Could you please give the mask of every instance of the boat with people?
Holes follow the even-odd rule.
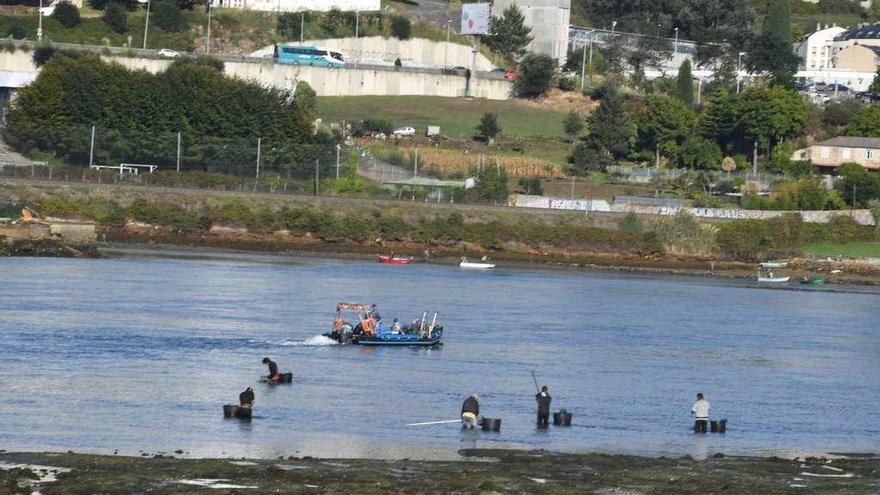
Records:
[[[760,283],[786,283],[790,281],[791,276],[778,276],[774,273],[772,269],[767,270],[764,274],[759,266],[757,276],[757,281]]]
[[[459,266],[464,269],[476,269],[485,270],[494,269],[496,266],[488,256],[483,256],[479,262],[475,261],[471,261],[466,257],[462,256],[460,261]]]
[[[423,312],[420,318],[415,319],[409,325],[403,325],[395,318],[390,326],[386,326],[378,313],[375,305],[339,302],[337,306],[337,314],[333,324],[333,331],[321,335],[342,344],[349,344],[365,346],[403,346],[430,347],[442,345],[443,327],[438,321],[438,316],[436,312],[430,317],[428,312]],[[355,324],[350,323],[343,314],[351,314]]]
[[[805,276],[800,279],[800,284],[805,285],[822,285],[826,283],[825,277],[817,276],[809,277]]]
[[[389,264],[397,264],[399,265],[410,264],[414,261],[413,257],[397,255],[393,253],[390,255],[378,255],[376,260],[380,263]]]

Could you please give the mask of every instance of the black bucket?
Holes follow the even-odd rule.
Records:
[[[553,424],[556,426],[571,426],[572,414],[563,409],[559,412],[553,413]]]
[[[501,425],[501,418],[483,418],[481,425],[483,431],[499,432]]]
[[[722,434],[726,433],[726,426],[727,420],[723,419],[718,422],[718,433]]]
[[[235,417],[249,420],[252,418],[252,408],[248,407],[236,407]]]
[[[223,411],[225,419],[226,418],[230,418],[234,416],[238,407],[238,406],[232,404],[228,404],[223,406]]]
[[[283,373],[285,374],[281,374],[281,378],[280,383],[292,383],[292,379],[293,377],[292,373]]]

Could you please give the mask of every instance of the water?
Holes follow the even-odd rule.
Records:
[[[518,447],[658,455],[715,453],[762,455],[831,451],[876,451],[880,446],[880,297],[876,294],[759,290],[747,283],[685,278],[659,278],[529,270],[500,270],[491,274],[430,265],[395,266],[325,259],[288,259],[282,263],[227,260],[123,258],[104,260],[32,259],[0,259],[0,447],[9,450],[64,450],[129,453],[183,450],[194,456],[261,456],[294,455],[446,458],[467,447]],[[330,345],[315,336],[329,329],[337,301],[379,302],[383,317],[410,321],[429,308],[441,311],[447,343],[440,349],[361,348]],[[406,423],[457,418],[462,399],[474,391],[480,395],[484,415],[503,418],[502,433],[461,432],[456,425],[406,427]],[[535,431],[532,369],[553,394],[553,410],[564,407],[573,412],[575,427]],[[696,437],[690,432],[690,406],[697,391],[707,393],[714,417],[729,420],[728,434]],[[256,418],[249,424],[223,419],[221,408],[249,384],[256,388]],[[261,358],[269,355],[295,376],[294,384],[273,388],[255,382],[265,371]]]

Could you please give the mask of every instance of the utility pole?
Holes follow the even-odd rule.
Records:
[[[212,21],[211,17],[213,0],[208,0],[208,11],[207,30],[206,53],[209,54],[211,53],[211,27]]]
[[[336,179],[338,180],[340,176],[340,153],[341,147],[337,142],[336,149]]]
[[[358,38],[359,36],[359,11],[356,10],[355,12],[356,16],[355,33],[355,38]]]
[[[679,28],[675,26],[674,31],[675,35],[674,40],[673,53],[672,58],[673,56],[673,64],[675,64],[676,54],[677,54],[678,42],[678,38]]]
[[[444,48],[444,68],[448,67],[448,49],[450,41],[450,37],[451,19],[447,19],[446,24],[446,44]]]
[[[94,125],[93,125],[91,130],[90,149],[89,160],[89,164],[90,168],[93,164],[94,150],[95,135],[96,129]]]
[[[315,164],[315,195],[317,196],[319,193],[319,160],[316,159]]]
[[[257,146],[256,172],[256,176],[255,177],[258,181],[260,176],[260,172],[261,150],[261,137],[258,137]],[[256,184],[255,187],[256,189]]]
[[[739,52],[738,57],[737,71],[736,80],[736,93],[738,94],[740,91],[740,80],[741,74],[742,58],[744,54],[744,52]]]
[[[177,134],[177,162],[176,166],[177,172],[178,174],[180,171],[181,149],[181,134],[179,131]]]
[[[415,151],[414,166],[414,178],[418,178],[418,170],[419,152],[419,148],[417,147]]]
[[[147,41],[148,29],[150,10],[150,5],[151,1],[147,0],[147,8],[146,13],[144,33],[143,44],[143,49],[146,50],[147,48]]]
[[[300,40],[300,44],[301,46],[304,42],[304,19],[305,11],[301,11],[301,19]]]
[[[37,40],[41,42],[43,33],[42,22],[43,2],[40,0],[39,4],[38,13],[38,17]]]

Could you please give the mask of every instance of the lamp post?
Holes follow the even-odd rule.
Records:
[[[581,86],[581,91],[583,92],[585,88],[585,75],[587,59],[587,51],[582,44],[582,63]],[[589,41],[589,49],[591,72],[592,74],[592,62],[593,34],[595,30],[592,30],[587,33],[590,36]]]
[[[300,40],[300,45],[302,45],[304,41],[304,19],[305,11],[301,11],[301,19]]]
[[[207,5],[208,7],[207,32],[206,49],[206,53],[209,54],[211,53],[211,25],[212,21],[211,17],[212,13],[212,8],[213,0],[209,0]]]
[[[146,50],[147,48],[147,41],[148,29],[150,9],[150,0],[147,0],[147,8],[146,12],[145,25],[143,43],[143,49]]]
[[[677,52],[678,42],[678,38],[679,28],[675,26],[674,31],[674,35],[673,56],[673,63],[675,63],[675,60]]]
[[[447,19],[446,24],[446,44],[444,48],[444,68],[448,67],[448,50],[450,41],[451,19]]]
[[[741,72],[742,58],[744,54],[744,52],[739,52],[738,55],[737,73],[736,78],[736,93],[740,93],[740,82]]]
[[[43,30],[42,26],[43,4],[42,0],[39,1],[38,15],[37,39],[39,41],[43,40],[42,39]]]
[[[617,21],[615,20],[613,21],[612,22],[611,28],[611,32],[612,44],[613,42],[614,34],[617,23]]]

